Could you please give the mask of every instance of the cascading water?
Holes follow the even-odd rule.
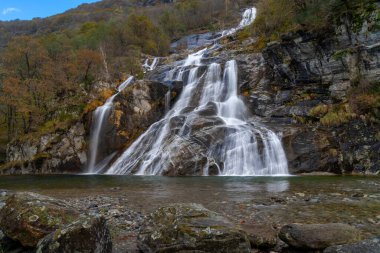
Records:
[[[159,63],[159,58],[155,57],[152,61],[151,65],[150,63],[149,65],[149,59],[146,59],[143,65],[143,67],[146,73],[146,71],[152,71],[156,68]]]
[[[101,141],[104,136],[104,128],[106,125],[108,118],[113,107],[113,103],[118,94],[122,91],[135,79],[131,76],[117,88],[117,92],[112,97],[108,98],[104,105],[101,106],[96,109],[93,114],[93,119],[90,137],[89,159],[87,165],[87,173],[97,173],[105,167],[112,158],[113,157],[105,157],[103,161],[99,161],[99,149],[101,145]],[[106,159],[108,162],[106,163]]]
[[[168,111],[164,118],[154,124],[143,134],[120,156],[106,173],[113,174],[162,175],[170,174],[173,169],[179,171],[175,174],[241,176],[268,175],[288,175],[287,160],[279,138],[275,133],[257,122],[248,122],[249,115],[247,108],[238,95],[238,67],[235,59],[223,63],[208,56],[218,48],[213,46],[189,55],[186,60],[180,62],[167,72],[165,81],[183,81],[184,85],[182,92],[172,109]],[[242,22],[234,31],[251,23],[255,17],[256,9],[249,9],[244,13]],[[187,171],[192,169],[193,173]]]

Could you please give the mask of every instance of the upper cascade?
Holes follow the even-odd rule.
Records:
[[[213,175],[236,176],[277,175],[288,175],[288,169],[286,156],[281,144],[280,138],[273,132],[258,122],[249,121],[249,115],[248,110],[238,94],[238,66],[236,61],[232,59],[225,62],[208,57],[221,46],[214,45],[191,54],[184,60],[175,63],[173,67],[165,72],[165,81],[169,82],[182,81],[184,85],[178,100],[168,112],[164,118],[154,124],[131,145],[112,165],[106,173],[111,174],[163,175]],[[222,36],[230,34],[252,23],[256,15],[256,8],[250,8],[243,13],[243,18],[238,27],[222,32]]]

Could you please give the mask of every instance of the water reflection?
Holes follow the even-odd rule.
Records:
[[[285,180],[281,181],[279,181],[268,183],[266,183],[266,191],[271,192],[277,193],[279,192],[283,192],[289,190],[289,181]]]

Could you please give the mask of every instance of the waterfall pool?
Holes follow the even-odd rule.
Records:
[[[101,198],[105,202],[114,203],[115,199],[119,205],[124,205],[134,210],[147,213],[161,206],[172,203],[187,203],[192,202],[202,204],[208,208],[224,214],[242,222],[256,221],[271,222],[275,224],[283,224],[291,222],[312,223],[341,222],[348,223],[361,228],[370,234],[380,234],[380,177],[342,176],[305,176],[283,177],[154,177],[88,175],[84,176],[76,175],[50,175],[46,176],[0,176],[0,189],[15,191],[30,191],[68,200],[84,200],[89,201]]]

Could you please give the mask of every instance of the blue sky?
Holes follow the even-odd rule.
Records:
[[[36,17],[45,17],[64,12],[64,11],[77,6],[83,3],[88,3],[97,2],[100,0],[0,0],[0,20],[5,21],[17,19],[28,20],[32,19]]]

